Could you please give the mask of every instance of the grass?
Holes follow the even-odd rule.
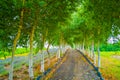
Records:
[[[120,51],[118,52],[119,51],[115,52],[101,52],[101,66],[100,71],[105,79],[106,80],[120,80]],[[116,58],[116,56],[119,56],[119,58]]]
[[[17,48],[15,52],[15,56],[26,56],[28,54],[29,50],[28,48]],[[11,57],[11,51],[10,53],[6,51],[5,52],[1,51],[0,52],[0,59],[5,59],[5,57],[7,58]],[[4,55],[5,55],[6,56],[4,56]]]
[[[29,48],[17,48],[15,52],[15,56],[27,56],[28,55],[30,51]],[[5,57],[7,58],[11,57],[11,51],[10,53],[6,51],[5,52],[1,51],[0,52],[0,59],[5,59]],[[33,50],[35,55],[36,49],[35,47]],[[46,50],[46,48],[43,48],[43,50]],[[4,56],[4,55],[5,55],[6,56]]]
[[[24,53],[20,54],[15,54],[15,56],[27,56],[29,54],[27,53]],[[8,55],[7,54],[6,58],[10,58],[12,56]],[[3,59],[1,60],[6,59],[2,56],[0,56],[0,59]]]

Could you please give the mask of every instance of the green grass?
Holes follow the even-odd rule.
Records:
[[[15,56],[27,56],[30,51],[30,49],[29,48],[17,48],[15,52]],[[3,51],[0,51],[0,59],[5,59],[5,56],[6,56],[6,58],[11,57],[11,52],[10,53],[6,51],[4,52]],[[34,52],[33,54],[35,54],[36,53],[36,48],[33,49]],[[46,50],[46,48],[43,48],[43,50]],[[6,55],[4,56],[4,55]]]
[[[115,56],[120,56],[120,51],[116,51],[118,52],[101,52],[101,69],[100,70],[102,74],[105,79],[106,80],[120,80],[120,58],[115,58]]]
[[[26,48],[17,48],[15,52],[15,56],[24,56],[28,54],[29,50],[28,48],[26,49]],[[11,57],[11,52],[10,53],[6,51],[4,52],[3,51],[0,51],[0,59],[5,59],[5,56],[6,56],[6,58]],[[4,56],[4,55],[6,55]]]
[[[29,52],[29,48],[17,48],[15,52],[15,54],[21,54]]]
[[[114,51],[116,52],[111,51],[113,52],[101,52],[101,56],[106,57],[111,57],[113,55],[119,55],[120,57],[120,51]]]

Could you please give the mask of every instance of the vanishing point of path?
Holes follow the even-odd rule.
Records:
[[[65,62],[61,64],[61,65],[55,72],[50,80],[100,80],[93,68],[84,58],[77,50],[68,50],[67,53],[67,58]]]

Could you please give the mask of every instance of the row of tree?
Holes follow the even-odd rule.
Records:
[[[71,17],[67,19],[68,24],[66,25],[65,32],[65,38],[66,42],[70,44],[74,47],[74,45],[79,46],[81,46],[84,52],[85,47],[87,50],[91,50],[91,51],[93,55],[94,63],[96,62],[95,59],[94,49],[95,45],[97,47],[98,55],[98,67],[100,67],[100,51],[99,47],[101,43],[103,44],[107,42],[109,37],[112,36],[116,36],[120,34],[120,13],[120,9],[117,7],[120,7],[119,2],[120,4],[120,1],[114,0],[109,1],[109,0],[102,1],[100,0],[82,0],[82,1],[78,7],[75,8],[77,9],[73,14],[72,12]]]
[[[120,1],[118,0],[110,0],[112,1],[106,0],[105,1],[99,0],[73,0],[41,0],[8,0],[10,1],[3,0],[5,1],[0,1],[0,50],[3,51],[8,51],[12,52],[11,69],[9,77],[9,80],[13,80],[13,78],[14,56],[16,48],[16,46],[29,47],[30,47],[29,62],[29,73],[30,79],[33,79],[34,75],[33,74],[33,63],[32,57],[34,44],[36,48],[36,52],[43,49],[45,42],[49,43],[48,47],[48,49],[50,45],[63,45],[68,44],[72,46],[78,46],[82,48],[83,50],[88,48],[88,49],[92,50],[93,58],[94,60],[95,58],[94,50],[94,46],[98,46],[98,65],[100,68],[100,52],[99,47],[100,43],[104,43],[107,41],[108,37],[112,35],[113,36],[118,35],[120,31],[120,8],[119,10],[120,4],[119,6]],[[43,60],[42,65],[44,62],[44,58]]]
[[[61,24],[64,24],[64,22],[70,15],[75,9],[75,6],[77,6],[79,2],[78,0],[56,0],[12,0],[6,1],[8,0],[4,0],[0,1],[0,50],[3,51],[8,51],[12,52],[11,64],[10,69],[9,76],[9,80],[13,80],[13,75],[14,61],[14,57],[15,51],[17,46],[28,47],[30,47],[29,60],[29,73],[30,79],[33,79],[34,75],[33,74],[33,58],[32,60],[33,54],[33,46],[34,44],[37,49],[36,50],[36,52],[43,49],[45,42],[48,42],[48,48],[50,44],[55,45],[60,45],[62,37],[61,39],[61,34],[62,36],[61,28]],[[43,58],[43,62],[40,63],[44,63],[44,56]],[[48,49],[46,50],[48,51]]]

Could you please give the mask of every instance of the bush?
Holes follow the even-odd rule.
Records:
[[[120,45],[118,44],[102,44],[100,47],[100,51],[120,51]],[[95,48],[95,52],[97,49],[98,48]]]

